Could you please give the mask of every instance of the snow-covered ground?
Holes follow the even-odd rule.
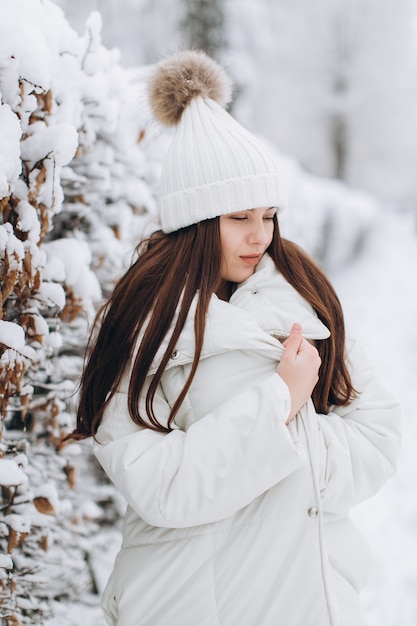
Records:
[[[415,214],[394,214],[388,212],[382,215],[363,255],[348,267],[337,272],[332,278],[343,304],[349,328],[367,347],[377,369],[395,396],[401,401],[403,410],[403,449],[398,474],[379,494],[356,509],[352,515],[368,540],[375,554],[376,564],[373,580],[362,596],[367,626],[417,626],[417,354],[417,223]]]
[[[366,626],[417,626],[417,498],[416,494],[417,458],[415,451],[417,443],[417,224],[415,216],[405,213],[395,214],[387,212],[382,214],[370,240],[362,254],[355,262],[331,276],[344,306],[348,326],[352,333],[366,345],[377,369],[395,396],[401,400],[403,408],[404,443],[398,475],[376,496],[355,510],[353,516],[373,549],[376,565],[372,581],[363,594],[363,602]],[[57,615],[47,626],[75,626],[86,621],[93,626],[103,626],[104,622],[96,602],[92,596],[90,606],[56,606]],[[115,532],[109,535],[105,551],[96,553],[95,566],[100,575],[99,587],[109,573],[120,538]]]

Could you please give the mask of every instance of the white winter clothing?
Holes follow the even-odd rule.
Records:
[[[362,393],[349,406],[336,408],[327,415],[317,415],[310,400],[288,427],[285,423],[290,409],[289,389],[275,371],[284,349],[277,337],[286,337],[293,322],[300,322],[308,339],[326,338],[329,333],[310,307],[276,270],[271,259],[265,255],[253,276],[239,286],[228,304],[213,296],[209,309],[202,356],[190,390],[176,420],[176,429],[167,435],[140,428],[129,418],[127,404],[128,375],[110,404],[98,431],[95,452],[105,471],[129,503],[124,523],[123,544],[104,595],[103,606],[109,624],[121,626],[360,626],[358,594],[369,575],[370,561],[366,545],[348,517],[349,508],[374,494],[394,472],[399,446],[399,407],[377,381],[355,346],[350,350],[354,386]],[[159,387],[154,409],[160,420],[165,420],[188,375],[194,350],[193,307]],[[149,374],[149,382],[166,347],[164,342]]]

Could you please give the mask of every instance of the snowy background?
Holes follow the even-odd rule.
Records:
[[[305,247],[329,273],[341,298],[350,330],[364,343],[379,372],[403,406],[404,445],[399,473],[377,496],[354,511],[354,517],[373,548],[377,564],[372,582],[362,597],[367,626],[417,626],[417,419],[417,272],[417,140],[417,8],[414,0],[367,0],[308,2],[214,0],[208,4],[198,0],[59,0],[0,0],[0,389],[0,406],[3,431],[0,443],[0,623],[9,626],[32,624],[71,626],[81,623],[104,626],[97,602],[120,542],[120,519],[124,506],[91,457],[89,444],[60,446],[60,437],[73,426],[74,386],[80,371],[89,323],[97,306],[129,262],[136,242],[157,225],[154,200],[160,162],[168,140],[150,119],[143,88],[151,64],[177,47],[202,46],[226,64],[236,84],[233,114],[273,146],[289,181],[291,208],[281,216],[284,233]]]

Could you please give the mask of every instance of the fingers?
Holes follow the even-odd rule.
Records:
[[[307,340],[303,338],[301,324],[295,323],[292,327],[289,335],[284,344],[285,350],[281,360],[278,365],[277,372],[288,386],[291,398],[291,406],[289,419],[292,419],[300,409],[308,400],[314,388],[318,381],[318,374],[321,362],[318,350]]]
[[[289,358],[291,356],[295,357],[299,350],[303,340],[302,329],[301,325],[297,323],[294,323],[291,328],[290,333],[288,337],[283,344],[286,350],[286,354]]]

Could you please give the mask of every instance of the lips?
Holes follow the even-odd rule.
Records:
[[[252,254],[254,255],[250,255],[240,256],[240,257],[244,263],[248,265],[253,267],[253,266],[257,265],[260,260],[262,255],[260,254]]]

